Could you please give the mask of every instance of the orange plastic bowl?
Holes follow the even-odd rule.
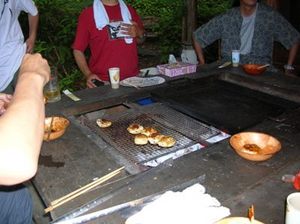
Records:
[[[242,132],[232,136],[230,139],[230,144],[234,150],[235,150],[238,155],[248,160],[255,161],[263,161],[269,159],[281,149],[281,143],[275,138],[274,137],[264,133],[254,132]],[[256,150],[252,151],[247,150],[248,146],[255,147]]]
[[[259,75],[266,71],[266,67],[260,68],[259,67],[264,65],[258,64],[244,64],[243,67],[243,69],[247,74],[252,75]]]
[[[46,141],[48,141],[56,139],[62,136],[65,132],[70,123],[69,120],[63,117],[47,117],[46,119],[45,117],[45,122],[44,135],[43,139]],[[53,119],[52,124],[51,126],[51,119]]]

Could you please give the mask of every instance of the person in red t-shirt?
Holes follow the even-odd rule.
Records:
[[[121,0],[95,0],[93,5],[83,10],[79,18],[75,40],[72,46],[75,59],[78,66],[81,71],[85,76],[87,80],[87,86],[90,88],[96,87],[92,81],[94,79],[101,81],[109,81],[108,69],[112,67],[120,67],[120,80],[138,75],[139,71],[138,66],[138,62],[137,45],[138,39],[143,38],[144,32],[144,28],[141,20],[136,11],[131,6],[127,5]],[[84,52],[88,47],[90,50],[90,56],[88,64]]]

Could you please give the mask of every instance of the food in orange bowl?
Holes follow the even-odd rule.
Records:
[[[257,161],[262,161],[266,160],[270,158],[277,152],[281,149],[281,143],[275,138],[267,134],[256,132],[242,132],[232,136],[230,139],[230,143],[231,145],[238,155],[248,160]]]
[[[266,71],[266,66],[259,64],[245,64],[242,66],[244,71],[248,74],[253,75],[259,75]]]
[[[52,140],[56,139],[60,137],[64,134],[66,129],[69,125],[69,120],[63,117],[59,117],[55,116],[53,117],[49,117],[45,118],[45,122],[44,135],[43,139],[46,141]]]

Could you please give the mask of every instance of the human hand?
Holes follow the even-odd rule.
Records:
[[[6,110],[6,109],[12,98],[12,95],[3,93],[0,93],[0,115],[2,115]]]
[[[132,21],[132,24],[122,23],[121,29],[121,33],[125,35],[129,36],[133,38],[139,37],[139,33],[138,30],[139,32],[138,24],[136,22]]]
[[[19,78],[23,78],[24,76],[28,76],[29,74],[33,74],[41,76],[44,80],[44,85],[49,81],[50,75],[50,68],[46,59],[45,59],[38,53],[34,54],[25,54],[25,55],[22,62],[19,73]]]
[[[297,76],[295,70],[295,68],[293,66],[289,65],[285,65],[284,67],[284,71],[285,75],[292,76],[292,77],[296,77]]]
[[[86,84],[88,88],[93,88],[97,87],[92,81],[92,80],[96,79],[94,80],[98,80],[102,82],[102,80],[95,74],[90,74],[87,78]]]
[[[35,39],[33,38],[28,38],[26,41],[26,53],[33,53],[33,51],[35,43]]]

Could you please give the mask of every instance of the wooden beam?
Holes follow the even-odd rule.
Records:
[[[183,19],[183,24],[182,31],[183,29],[182,37],[182,41],[187,44],[191,44],[192,42],[192,34],[196,27],[196,0],[186,0],[187,12],[186,16]]]

